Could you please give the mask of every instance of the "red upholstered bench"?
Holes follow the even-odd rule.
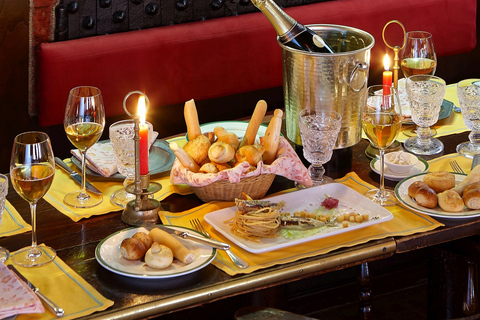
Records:
[[[149,97],[154,108],[181,103],[189,99],[202,100],[268,88],[282,86],[282,65],[280,48],[276,42],[276,34],[266,18],[259,12],[209,20],[67,41],[40,44],[37,54],[37,93],[38,117],[40,126],[48,126],[62,123],[65,104],[69,90],[73,87],[87,84],[99,87],[103,92],[107,117],[123,114],[122,102],[125,95],[131,90],[143,90]],[[383,0],[338,0],[328,2],[292,7],[285,10],[303,24],[327,23],[356,27],[372,34],[376,41],[371,57],[371,70],[380,69],[383,56],[386,51],[381,35],[383,27],[388,21],[395,19],[400,20],[407,30],[424,30],[432,32],[438,56],[452,55],[473,50],[476,44],[476,0]]]

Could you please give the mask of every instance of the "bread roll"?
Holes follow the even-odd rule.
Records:
[[[172,250],[168,247],[164,245],[154,242],[149,250],[145,253],[145,262],[149,267],[157,269],[164,269],[168,267],[172,264],[174,258]]]
[[[246,161],[252,166],[257,166],[258,162],[262,160],[262,156],[265,150],[262,146],[258,148],[256,146],[252,145],[245,145],[238,150],[235,156],[237,162],[241,162]]]
[[[439,196],[438,197],[438,204],[442,209],[443,210],[449,212],[459,212],[463,211],[464,207],[464,202],[462,198],[456,191],[451,190],[447,190],[437,195]]]
[[[469,185],[478,182],[480,182],[480,166],[475,166],[462,182],[457,186],[452,189],[461,195],[462,195],[465,188]]]
[[[203,164],[202,166],[199,171],[199,172],[204,173],[217,173],[219,171],[217,167],[216,167],[214,163],[210,162]]]
[[[283,111],[279,109],[276,109],[272,118],[267,128],[263,142],[264,148],[265,146],[265,151],[263,155],[263,162],[268,165],[272,163],[276,158],[278,148],[280,140],[280,135],[282,123]]]
[[[437,205],[438,201],[436,192],[432,189],[423,187],[419,189],[415,195],[415,200],[418,205],[428,208],[435,208]]]
[[[194,139],[189,141],[183,148],[193,159],[197,164],[199,164],[203,162],[208,156],[208,151],[211,145],[210,141],[209,140],[205,135],[201,134]]]
[[[188,153],[186,153],[184,149],[180,148],[176,142],[171,142],[169,145],[170,149],[173,151],[177,158],[182,164],[184,166],[190,170],[195,173],[199,172],[200,167],[199,166]]]
[[[267,103],[263,100],[258,101],[248,125],[244,136],[239,146],[240,147],[247,145],[251,145],[255,143],[255,139],[259,128],[262,122],[267,110]]]
[[[413,198],[415,198],[415,196],[419,189],[423,187],[424,188],[428,188],[428,186],[425,182],[421,181],[417,181],[413,183],[408,187],[408,195]]]
[[[439,193],[443,192],[443,191],[451,189],[455,187],[455,175],[447,171],[437,171],[439,172],[434,172],[426,174],[423,179],[426,184],[436,192]]]
[[[126,259],[131,260],[137,260],[142,258],[145,254],[147,250],[144,245],[143,242],[136,238],[127,238],[122,241],[120,248],[120,252],[122,256]]]
[[[233,159],[235,155],[235,148],[229,144],[224,142],[218,141],[217,141],[209,148],[208,152],[208,156],[211,161],[217,163],[226,163]]]
[[[238,136],[235,134],[231,132],[226,132],[224,128],[220,127],[216,127],[214,130],[215,135],[217,136],[217,140],[215,141],[219,141],[227,143],[231,145],[236,149],[238,148],[240,142]],[[221,130],[216,130],[219,129]]]
[[[165,245],[171,249],[175,258],[186,264],[188,264],[194,261],[195,257],[194,253],[189,250],[178,240],[174,237],[168,233],[158,228],[154,228],[149,233],[154,241],[159,243]]]
[[[480,209],[480,182],[476,182],[465,187],[463,191],[463,196],[462,198],[466,207],[470,209]]]
[[[153,242],[153,240],[149,234],[145,232],[136,232],[132,237],[132,238],[140,240],[144,245],[147,250],[152,246]]]
[[[199,135],[201,135],[201,128],[200,130],[198,115],[194,100],[192,99],[185,103],[184,110],[184,116],[186,124],[187,130],[187,132],[189,140],[193,140]]]

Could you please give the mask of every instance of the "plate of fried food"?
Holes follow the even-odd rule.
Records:
[[[445,220],[455,220],[470,219],[480,217],[480,166],[476,166],[468,175],[448,172],[444,171],[431,172],[418,174],[407,178],[398,183],[395,189],[395,193],[397,198],[402,204],[415,211]]]
[[[228,239],[243,249],[253,253],[261,253],[281,249],[314,240],[325,238],[339,234],[353,231],[360,232],[363,228],[390,220],[394,217],[391,212],[366,198],[354,190],[344,185],[335,183],[317,186],[260,200],[252,200],[246,196],[242,199],[235,199],[236,206],[209,213],[204,216],[205,221]]]
[[[216,257],[216,249],[188,240],[177,238],[158,228],[153,228],[135,227],[119,231],[107,237],[98,244],[95,253],[96,260],[106,269],[114,273],[128,277],[148,279],[160,279],[176,277],[186,275],[206,267]],[[177,226],[168,226],[176,230],[201,234],[194,230]]]

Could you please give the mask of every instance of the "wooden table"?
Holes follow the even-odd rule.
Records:
[[[474,235],[480,233],[480,220],[460,224],[455,226],[439,228],[429,232],[402,237],[388,238],[344,249],[337,250],[331,253],[261,270],[245,275],[230,276],[211,265],[195,273],[183,277],[164,280],[146,281],[119,276],[108,271],[98,264],[95,258],[95,248],[102,239],[115,232],[128,227],[120,219],[120,211],[74,222],[64,215],[60,213],[45,201],[41,200],[38,205],[38,240],[56,249],[59,257],[103,295],[115,302],[112,307],[104,311],[93,314],[86,318],[109,319],[145,318],[193,307],[221,299],[266,288],[274,287],[280,284],[310,277],[331,271],[349,267],[407,252]],[[352,171],[356,172],[363,180],[378,186],[379,176],[370,170],[369,161],[364,152],[368,144],[363,140],[354,146]],[[185,196],[173,195],[161,202],[164,209],[174,212],[182,211],[203,204],[195,195]],[[12,252],[31,243],[31,232],[0,239],[0,245],[6,247]],[[27,202],[21,199],[11,187],[7,198],[26,221],[30,223],[30,216]],[[445,145],[445,154],[455,152],[455,146],[460,142],[468,140],[466,133],[441,138]],[[294,186],[291,182],[278,176],[269,192],[271,193],[283,188]],[[387,187],[393,188],[396,183],[386,180]],[[335,173],[330,171],[329,175],[335,177]]]

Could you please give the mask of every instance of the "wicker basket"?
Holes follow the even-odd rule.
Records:
[[[275,174],[263,174],[256,176],[241,179],[239,183],[231,183],[227,180],[223,180],[217,181],[209,185],[200,187],[192,187],[195,193],[202,201],[207,202],[216,200],[219,201],[232,201],[236,198],[242,198],[241,192],[243,192],[254,199],[262,199],[270,187],[275,177]]]

